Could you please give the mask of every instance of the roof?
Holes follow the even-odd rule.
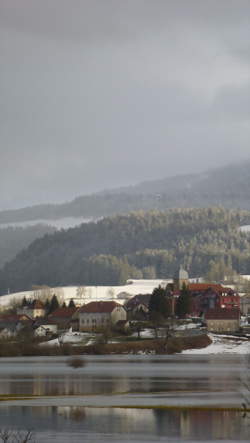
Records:
[[[132,308],[139,304],[143,304],[147,306],[148,306],[149,302],[150,302],[151,294],[138,294],[128,300],[125,305],[126,305],[126,308]]]
[[[57,326],[57,322],[54,322],[53,319],[49,318],[50,319],[39,318],[35,321],[34,326],[34,327],[38,327],[42,325],[42,326],[47,325],[53,325]]]
[[[238,320],[240,317],[240,310],[238,309],[214,308],[216,309],[211,309],[205,314],[205,318],[210,320],[214,319],[214,320],[218,319],[219,320]]]
[[[1,315],[0,318],[0,322],[12,322],[27,321],[33,321],[32,319],[25,314],[8,314],[6,315]]]
[[[67,308],[58,308],[49,315],[49,319],[56,318],[62,318],[68,319],[66,318],[71,318],[75,312],[76,312],[78,308],[73,308],[75,307],[70,308],[66,307]]]
[[[121,307],[123,306],[113,301],[93,301],[95,302],[86,303],[88,304],[84,305],[79,309],[79,313],[110,313],[117,307]]]
[[[219,284],[209,283],[190,283],[188,286],[189,290],[192,291],[204,291],[209,289],[213,289],[215,291],[219,293],[231,292],[233,290],[230,288],[226,288]]]

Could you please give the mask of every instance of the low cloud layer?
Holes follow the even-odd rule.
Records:
[[[250,4],[249,0],[191,0],[187,2],[183,0],[104,0],[0,0],[0,123],[1,183],[0,209],[45,202],[63,201],[78,195],[103,189],[186,172],[195,172],[249,158],[250,118],[250,35],[249,24]]]

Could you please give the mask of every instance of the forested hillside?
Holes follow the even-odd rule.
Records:
[[[220,206],[230,209],[241,209],[250,210],[249,190],[250,186],[250,161],[243,164],[238,164],[207,171],[206,173],[187,175],[181,175],[158,180],[141,183],[137,185],[89,195],[84,195],[64,204],[39,205],[16,210],[0,211],[0,224],[19,221],[43,219],[54,219],[66,217],[96,217],[109,216],[115,214],[141,210],[165,210],[169,208],[176,208]]]
[[[34,241],[27,249],[18,254],[16,258],[5,266],[0,273],[0,288],[1,294],[6,293],[8,289],[12,292],[31,288],[33,284],[45,284],[50,286],[63,285],[108,285],[124,283],[128,278],[164,278],[172,276],[177,267],[182,263],[192,276],[199,276],[207,272],[212,263],[220,262],[242,273],[249,273],[250,267],[250,235],[240,232],[239,226],[243,224],[250,224],[250,212],[244,211],[229,211],[218,207],[208,209],[179,209],[162,212],[153,211],[148,213],[140,212],[129,215],[121,215],[103,219],[96,223],[83,224],[79,227],[57,232]]]
[[[0,268],[8,261],[13,259],[16,255],[16,254],[29,245],[36,239],[43,236],[47,233],[52,233],[56,230],[53,227],[46,225],[39,224],[39,225],[30,226],[25,228],[21,227],[12,227],[0,228]]]

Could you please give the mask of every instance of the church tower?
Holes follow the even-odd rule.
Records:
[[[175,273],[173,277],[173,281],[174,289],[176,290],[180,290],[184,284],[188,287],[189,281],[188,271],[184,270],[182,266],[180,266],[179,270]]]

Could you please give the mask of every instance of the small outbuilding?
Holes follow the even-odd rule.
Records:
[[[57,333],[57,324],[53,324],[49,323],[48,324],[44,323],[41,323],[35,330],[34,335],[38,337],[49,336]]]

